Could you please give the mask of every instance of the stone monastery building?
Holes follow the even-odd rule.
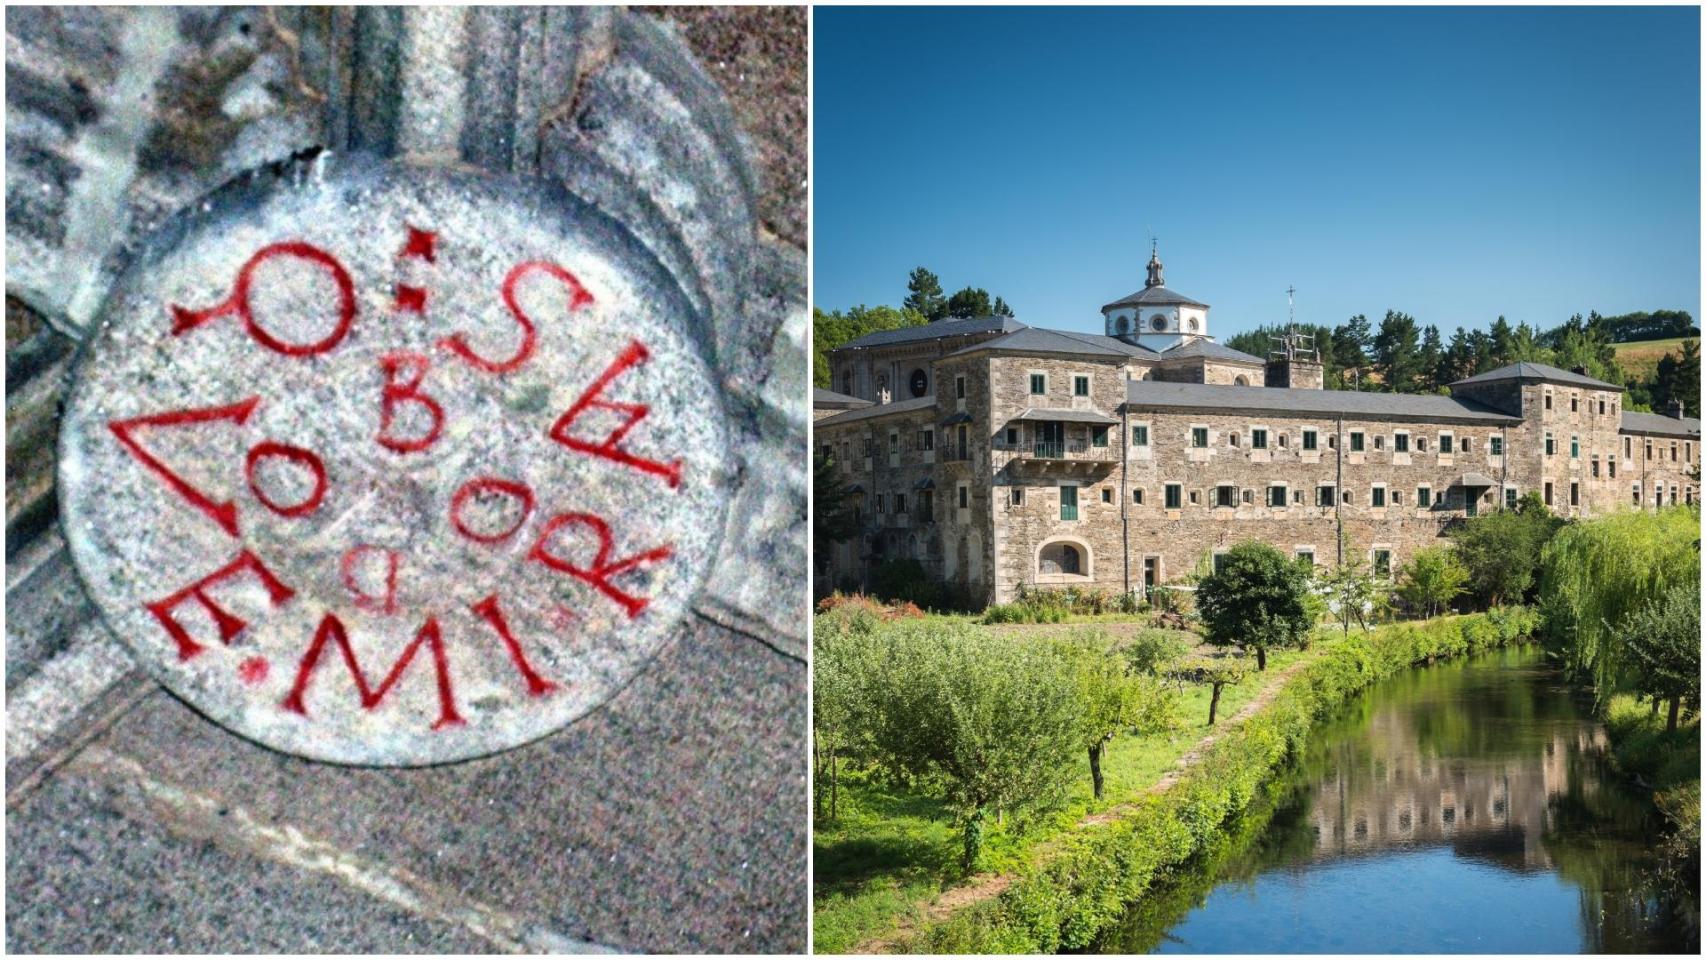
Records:
[[[1551,366],[1522,362],[1452,383],[1447,396],[1324,390],[1322,365],[1291,346],[1266,360],[1219,345],[1209,334],[1209,306],[1166,287],[1159,258],[1152,254],[1144,289],[1102,307],[1104,335],[1029,327],[1010,318],[952,319],[867,335],[830,354],[834,389],[815,392],[814,448],[834,463],[861,529],[851,542],[816,546],[817,589],[865,585],[873,562],[913,557],[934,577],[987,602],[1009,602],[1022,584],[1056,588],[1074,584],[1118,592],[1175,581],[1236,542],[1255,538],[1323,566],[1337,563],[1342,545],[1388,576],[1413,552],[1438,543],[1452,523],[1537,491],[1553,510],[1571,518],[1695,501],[1700,420],[1625,411],[1621,387]]]

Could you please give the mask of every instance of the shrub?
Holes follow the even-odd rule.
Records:
[[[1431,617],[1449,608],[1453,601],[1465,591],[1465,584],[1469,577],[1469,571],[1449,548],[1436,547],[1417,551],[1401,571],[1399,585],[1396,592],[1413,613],[1423,617]]]
[[[1465,520],[1450,532],[1454,551],[1469,573],[1468,586],[1470,593],[1483,608],[1526,601],[1539,577],[1542,551],[1564,522],[1551,514],[1538,494],[1530,493],[1523,498],[1516,510],[1500,510]]]

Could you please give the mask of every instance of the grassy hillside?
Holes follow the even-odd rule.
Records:
[[[1665,354],[1680,353],[1682,343],[1685,337],[1612,344],[1618,365],[1629,379],[1649,382],[1654,379],[1659,361]]]

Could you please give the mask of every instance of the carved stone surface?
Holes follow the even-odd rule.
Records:
[[[516,745],[558,728],[605,700],[656,653],[703,583],[720,535],[729,479],[722,411],[684,297],[633,237],[558,187],[324,155],[236,182],[159,232],[113,289],[78,367],[61,434],[61,503],[72,554],[109,622],[155,676],[210,717],[279,750],[340,762],[418,764],[465,758]]]

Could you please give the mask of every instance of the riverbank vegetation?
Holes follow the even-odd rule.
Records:
[[[1533,630],[1534,616],[1521,609],[1321,636],[1306,649],[1277,649],[1266,672],[1232,685],[1220,671],[1242,672],[1242,659],[1217,650],[1196,634],[1141,627],[1117,639],[1095,625],[1047,634],[1001,633],[955,618],[890,619],[846,606],[818,617],[815,636],[817,784],[815,939],[819,952],[916,946],[939,950],[1052,950],[1083,945],[1164,867],[1188,859],[1246,804],[1255,788],[1304,736],[1315,717],[1361,687],[1408,665],[1512,642]],[[1221,718],[1262,703],[1206,744],[1204,722],[1218,693]],[[948,887],[965,900],[962,909],[930,908],[932,898]]]

